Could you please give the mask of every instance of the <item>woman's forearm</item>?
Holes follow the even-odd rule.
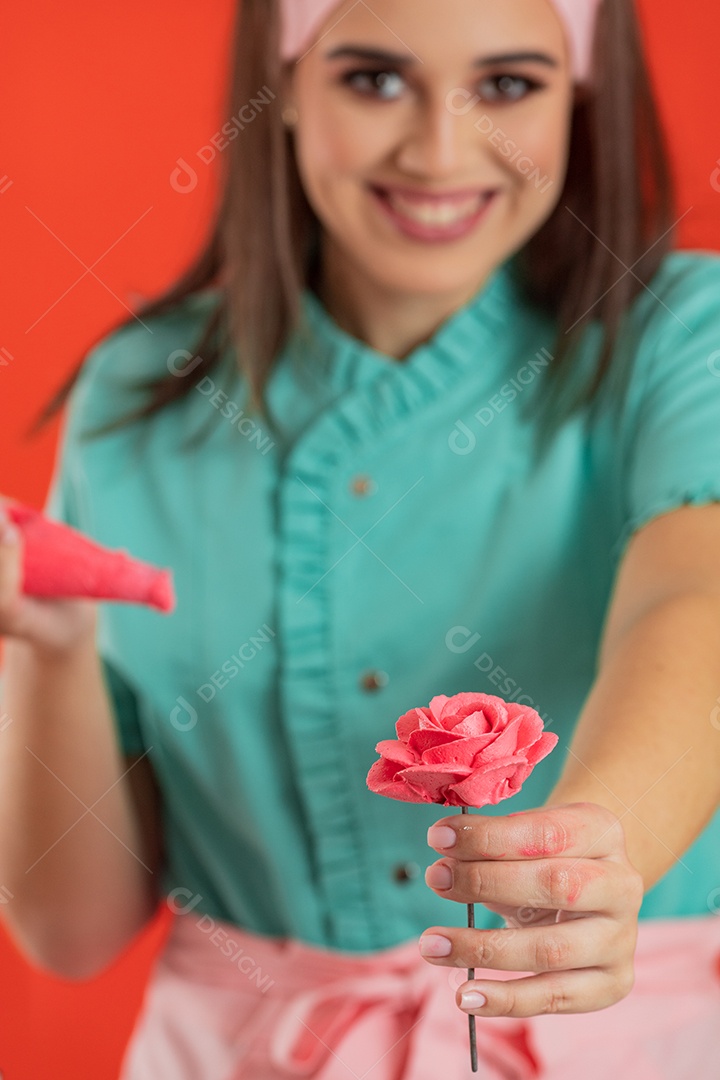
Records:
[[[150,864],[143,827],[131,797],[126,767],[113,730],[113,719],[94,640],[89,640],[58,659],[23,640],[5,640],[3,708],[10,719],[0,738],[0,881],[12,899],[2,907],[2,917],[19,946],[40,965],[68,978],[88,978],[111,961],[153,915],[156,904],[155,866]]]
[[[658,603],[624,630],[605,655],[572,737],[563,773],[544,805],[581,801],[600,803],[614,812],[623,822],[629,859],[644,878],[646,893],[677,861],[705,827],[720,804],[720,723],[715,719],[720,691],[720,598],[690,592]]]

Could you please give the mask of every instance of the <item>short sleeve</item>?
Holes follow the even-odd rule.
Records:
[[[53,519],[83,531],[88,529],[87,515],[83,513],[85,476],[82,465],[83,444],[78,438],[79,422],[82,414],[89,369],[86,365],[73,388],[64,412],[53,474],[44,506],[44,513]],[[114,716],[121,751],[126,755],[142,754],[145,750],[139,719],[139,704],[137,696],[120,673],[117,666],[101,653],[100,658],[105,682]],[[88,366],[97,354],[97,348],[89,354],[85,362]]]
[[[720,258],[710,254],[675,253],[671,257],[666,286],[646,301],[657,306],[637,346],[636,362],[630,385],[629,407],[625,415],[626,428],[621,442],[625,459],[621,464],[623,476],[623,526],[616,545],[621,550],[633,532],[655,516],[684,504],[701,504],[720,500]]]

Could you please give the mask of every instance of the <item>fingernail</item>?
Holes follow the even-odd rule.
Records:
[[[427,834],[427,842],[429,846],[436,848],[448,848],[454,846],[457,840],[457,834],[453,828],[446,826],[438,826],[436,825],[429,828]]]
[[[420,952],[422,956],[433,957],[437,957],[448,956],[452,950],[452,942],[447,938],[437,935],[422,935],[419,941]]]
[[[448,890],[452,887],[453,877],[451,869],[446,864],[437,864],[427,868],[425,875],[426,884],[439,890]]]
[[[461,1008],[470,1010],[482,1007],[486,1004],[487,998],[481,993],[477,991],[466,991],[461,994]]]

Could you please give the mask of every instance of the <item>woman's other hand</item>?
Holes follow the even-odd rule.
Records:
[[[61,655],[95,634],[97,606],[93,600],[71,599],[57,600],[31,597],[22,593],[23,539],[21,530],[9,520],[4,504],[12,501],[0,494],[0,635],[26,640],[43,651]],[[12,539],[6,539],[8,528]]]

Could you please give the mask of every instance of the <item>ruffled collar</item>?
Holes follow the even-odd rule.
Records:
[[[452,367],[477,362],[477,352],[471,345],[481,340],[489,330],[498,331],[508,327],[517,315],[518,289],[516,255],[496,268],[473,296],[442,323],[428,340],[417,346],[401,361],[380,352],[341,328],[312,289],[306,286],[301,293],[301,321],[287,345],[291,360],[301,370],[301,374],[337,391],[364,383],[383,373],[405,372],[412,375],[429,364],[433,366],[439,361]]]

